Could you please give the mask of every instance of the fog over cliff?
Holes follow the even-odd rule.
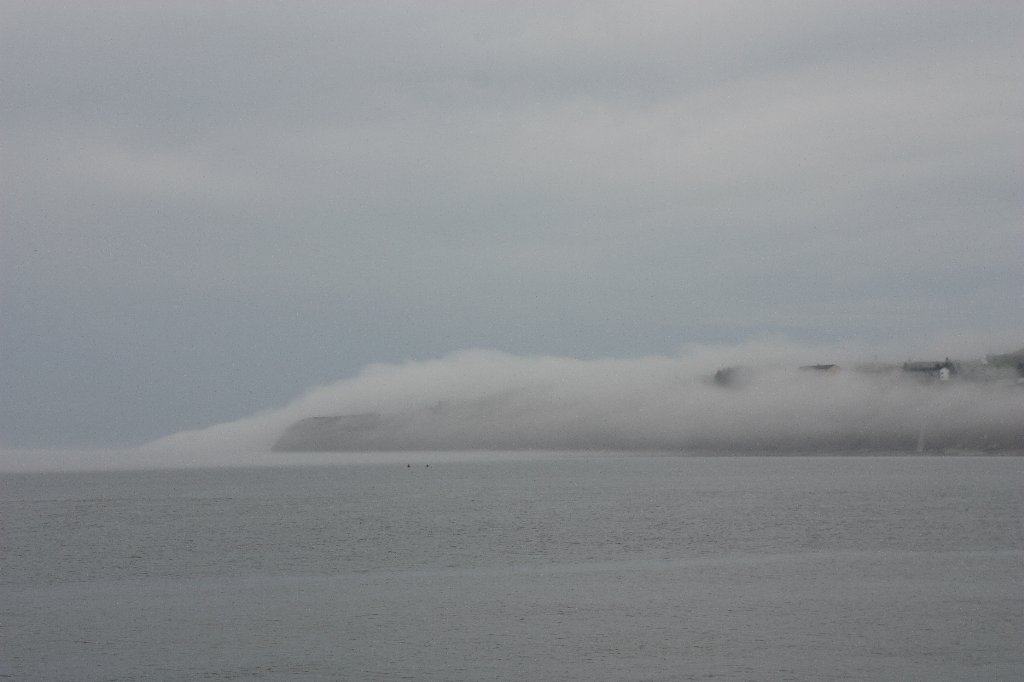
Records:
[[[918,381],[897,372],[872,373],[851,369],[869,358],[862,349],[804,346],[784,342],[758,341],[727,347],[690,346],[674,356],[587,360],[541,356],[524,357],[486,350],[462,351],[434,360],[370,366],[354,377],[311,390],[283,408],[199,431],[178,433],[145,446],[147,451],[267,451],[271,449],[359,451],[572,449],[643,450],[702,450],[750,452],[856,450],[1020,449],[1024,439],[1024,388],[1011,381]],[[738,366],[750,369],[740,386],[721,386],[712,379],[718,368]],[[836,362],[844,368],[839,372],[799,371],[801,365]]]
[[[734,344],[761,333],[811,341],[901,345],[876,354],[881,361],[979,357],[1022,347],[1024,120],[1024,4],[1018,0],[865,2],[784,1],[522,2],[277,2],[4,0],[0,10],[0,448],[125,448],[282,406],[312,386],[347,378],[270,414],[174,442],[273,444],[292,419],[377,413],[382,421],[352,423],[373,447],[584,443],[682,446],[700,435],[738,437],[823,418],[811,387],[756,386],[747,396],[714,394],[699,378],[729,364],[772,365],[753,347],[677,350],[680,343]],[[924,344],[937,334],[1007,336],[1009,344],[979,344],[972,353]],[[780,367],[847,360],[829,348],[781,357]],[[456,352],[496,348],[522,357]],[[827,405],[844,398],[823,388]]]

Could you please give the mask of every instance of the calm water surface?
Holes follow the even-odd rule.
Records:
[[[0,676],[22,680],[250,679],[453,680],[1022,680],[1024,669],[1024,457],[694,457],[554,454],[547,456],[386,455],[376,460],[340,455],[336,466],[313,467],[2,475],[0,482]]]

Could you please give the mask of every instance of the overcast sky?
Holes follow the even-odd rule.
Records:
[[[470,348],[587,358],[670,355],[687,343],[730,344],[771,333],[811,343],[860,343],[894,352],[1003,352],[1024,346],[1024,8],[1021,2],[501,2],[7,2],[0,5],[0,440],[6,448],[132,444],[281,406],[310,387],[357,374],[367,363],[427,359]]]

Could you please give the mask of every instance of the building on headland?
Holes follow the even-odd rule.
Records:
[[[954,380],[961,382],[1001,384],[1024,384],[1024,348],[1015,352],[997,355],[989,355],[982,359],[962,361],[947,358],[940,360],[909,360],[901,364],[876,362],[851,365],[853,374],[879,376],[901,376],[927,382],[935,381],[944,382]],[[729,387],[740,387],[748,385],[758,372],[755,368],[747,366],[730,366],[718,370],[712,378],[714,384]],[[800,365],[799,370],[811,373],[832,374],[838,373],[843,370],[837,363]]]
[[[913,375],[946,381],[950,379],[952,375],[958,373],[958,366],[947,357],[944,361],[906,362],[902,365],[902,370]]]

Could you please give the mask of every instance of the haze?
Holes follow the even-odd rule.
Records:
[[[576,411],[585,429],[599,422],[654,444],[671,443],[690,418],[712,429],[772,429],[789,417],[813,424],[842,396],[863,396],[852,378],[836,393],[789,386],[778,401],[720,405],[699,378],[730,357],[782,336],[789,364],[840,361],[843,348],[860,361],[979,357],[1024,346],[1024,211],[1021,166],[1024,150],[1024,5],[1018,2],[639,2],[59,3],[35,0],[0,4],[0,426],[0,446],[11,448],[116,448],[172,437],[193,444],[268,444],[292,418],[419,406],[503,394],[530,414],[548,413],[552,432]],[[959,392],[946,414],[979,410],[1005,422],[1021,404]],[[916,400],[902,393],[878,404],[909,420]]]
[[[371,367],[357,377],[314,390],[283,409],[197,432],[179,434],[150,444],[152,451],[191,451],[211,453],[267,451],[276,445],[286,450],[403,451],[496,450],[614,450],[814,453],[864,450],[943,451],[953,448],[1024,450],[1024,391],[1012,368],[999,381],[919,380],[900,372],[868,372],[851,368],[830,372],[800,370],[793,364],[794,354],[829,351],[764,341],[731,348],[692,348],[674,357],[587,361],[550,357],[519,357],[493,352],[466,352],[430,362]],[[739,361],[750,377],[734,387],[714,381],[715,368]],[[341,424],[301,429],[291,438],[281,438],[293,424],[305,419],[342,416]]]

